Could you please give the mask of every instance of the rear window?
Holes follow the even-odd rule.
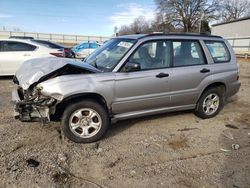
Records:
[[[218,41],[205,41],[205,43],[207,46],[212,56],[215,63],[219,63],[228,62],[230,61],[230,55],[228,50],[224,42]]]
[[[33,40],[32,41],[38,44],[40,44],[46,47],[54,49],[60,49],[64,47],[62,46],[57,44],[47,41]]]

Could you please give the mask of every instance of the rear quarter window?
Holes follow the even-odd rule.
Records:
[[[219,63],[230,62],[230,54],[228,49],[224,42],[220,41],[204,41],[215,63]]]

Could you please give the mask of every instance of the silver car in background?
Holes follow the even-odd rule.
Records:
[[[98,49],[82,62],[76,60],[48,58],[26,61],[16,74],[13,81],[18,85],[13,92],[13,101],[15,105],[15,117],[22,121],[38,121],[49,122],[52,116],[60,119],[64,133],[71,141],[84,143],[96,141],[103,136],[111,122],[115,121],[160,113],[192,109],[197,116],[204,119],[213,117],[218,114],[223,107],[225,99],[237,93],[240,87],[239,71],[235,56],[231,47],[226,40],[217,36],[194,34],[149,34],[147,35],[132,35],[113,38]]]
[[[88,41],[89,42],[84,42],[73,47],[72,50],[74,54],[75,59],[76,58],[83,59],[85,58],[93,52],[102,45],[96,42],[92,42]]]

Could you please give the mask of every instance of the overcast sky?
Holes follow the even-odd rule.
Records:
[[[109,36],[113,34],[114,28],[115,26],[119,27],[124,24],[130,24],[137,16],[143,16],[150,21],[154,16],[154,12],[156,8],[153,0],[124,0],[122,1],[116,0],[42,0],[0,0],[0,29],[2,30],[5,25],[5,29],[17,27],[23,31],[40,32],[87,35],[96,35]]]

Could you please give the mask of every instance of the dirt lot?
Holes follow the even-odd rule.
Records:
[[[229,99],[223,111],[214,119],[202,120],[193,115],[191,111],[166,114],[119,122],[111,127],[106,137],[97,143],[87,144],[76,144],[63,138],[60,133],[59,123],[55,122],[43,127],[38,123],[22,123],[12,118],[12,107],[9,103],[13,84],[10,78],[0,78],[0,85],[0,175],[0,187],[130,187],[250,187],[250,63],[240,63],[242,86],[238,95]],[[232,144],[239,144],[240,148],[236,150],[232,150]],[[28,163],[27,159],[34,159],[40,163]]]

